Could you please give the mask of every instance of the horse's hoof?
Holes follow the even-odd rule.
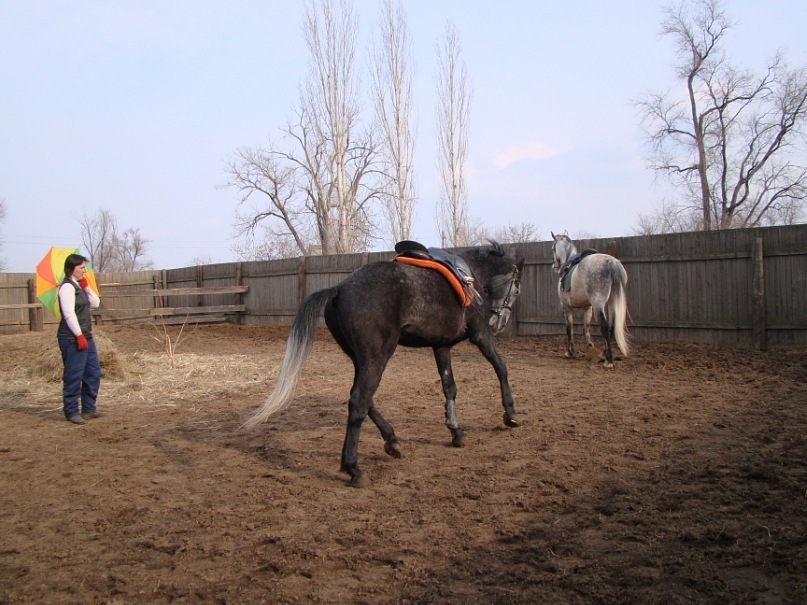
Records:
[[[366,487],[368,483],[366,479],[363,474],[359,473],[360,474],[354,476],[349,480],[347,484],[349,487],[358,488]]]
[[[396,442],[385,442],[384,449],[385,453],[394,458],[399,459],[403,456],[399,448],[399,444]]]
[[[505,416],[504,419],[504,423],[507,427],[514,428],[518,427],[521,425],[520,424],[516,419],[511,417]]]
[[[464,447],[465,443],[465,434],[461,429],[457,428],[458,429],[451,429],[452,436],[452,440],[451,442],[452,446],[457,447]]]
[[[565,358],[570,359],[574,358],[574,354],[567,351],[565,354]]]
[[[603,363],[603,367],[607,369],[613,369],[614,365],[610,362],[604,361]]]

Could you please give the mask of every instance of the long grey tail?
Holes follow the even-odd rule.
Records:
[[[611,298],[611,310],[614,338],[623,356],[627,357],[629,352],[629,340],[626,327],[627,309],[626,291],[627,279],[627,274],[622,264],[617,261],[611,264],[612,287]]]
[[[291,401],[304,364],[315,338],[317,325],[320,314],[326,303],[336,295],[338,289],[334,287],[315,292],[308,296],[303,302],[295,315],[286,345],[284,356],[282,360],[274,390],[262,404],[244,424],[244,428],[252,428],[265,421],[273,414],[286,407]]]

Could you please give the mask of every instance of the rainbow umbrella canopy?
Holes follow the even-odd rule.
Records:
[[[52,247],[36,266],[36,294],[38,299],[49,312],[58,319],[62,319],[57,299],[58,287],[64,279],[64,264],[68,254],[81,254],[77,248],[68,248]],[[98,295],[99,293],[94,273],[88,262],[85,276],[91,288]]]

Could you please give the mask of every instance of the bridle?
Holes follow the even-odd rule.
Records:
[[[512,265],[512,273],[509,277],[501,276],[496,276],[491,282],[497,279],[501,280],[498,284],[485,287],[486,293],[495,300],[502,300],[502,304],[495,306],[491,306],[491,312],[493,316],[498,317],[506,310],[510,312],[515,301],[520,292],[519,283],[519,271],[517,265]],[[508,288],[504,297],[494,296],[498,290],[504,290],[505,285]]]
[[[573,246],[571,239],[565,235],[561,235],[556,237],[552,247],[553,258],[553,262],[552,266],[554,271],[558,274],[562,269],[565,263],[561,263],[560,257],[557,252],[557,244],[562,240],[567,242]],[[565,261],[567,262],[572,255],[570,254]]]

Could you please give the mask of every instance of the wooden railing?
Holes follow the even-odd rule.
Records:
[[[155,321],[161,324],[194,323],[219,323],[227,321],[227,315],[235,314],[236,323],[240,323],[240,314],[246,311],[246,306],[242,301],[242,295],[249,291],[249,286],[158,288],[128,294],[115,294],[116,297],[138,297],[149,296],[153,297],[153,306],[141,308],[113,309],[105,308],[93,309],[92,314],[97,323],[139,323]],[[0,310],[29,310],[29,331],[42,331],[44,327],[44,308],[35,296],[33,280],[29,280],[29,300],[34,302],[7,304],[0,304]],[[235,295],[235,304],[207,305],[202,304],[203,297],[211,295]],[[198,304],[194,306],[171,306],[166,304],[170,298],[180,296],[197,296]],[[114,284],[104,284],[105,288]]]
[[[162,324],[187,323],[216,323],[226,321],[226,314],[239,314],[245,311],[246,307],[241,301],[241,295],[248,292],[249,286],[226,286],[219,287],[158,288],[129,294],[116,294],[117,297],[141,297],[145,295],[153,296],[154,304],[147,308],[108,309],[102,308],[93,310],[93,315],[98,318],[98,323],[110,323],[146,321],[158,321]],[[232,295],[236,296],[234,304],[214,305],[202,305],[203,297],[210,295]],[[198,304],[194,306],[169,306],[166,299],[179,296],[198,296]],[[239,315],[236,315],[236,323],[240,323]]]

